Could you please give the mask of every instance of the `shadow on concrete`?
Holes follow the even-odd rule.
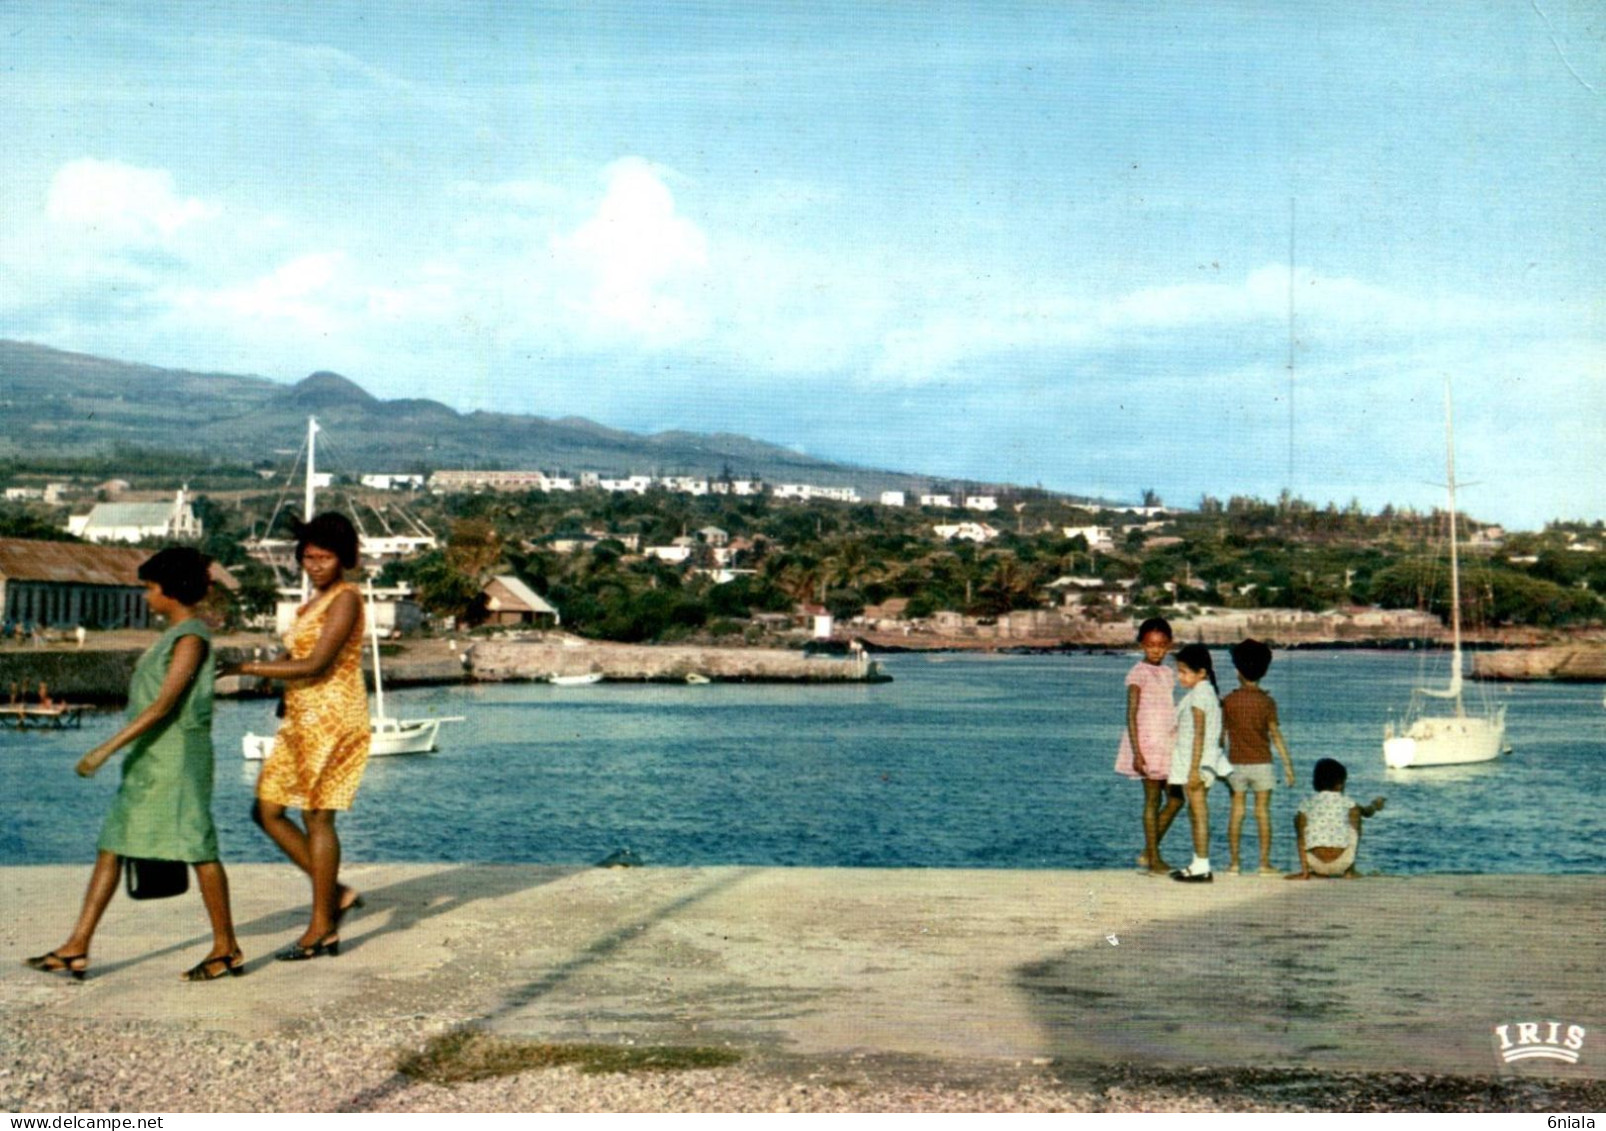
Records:
[[[1054,1073],[1068,1086],[1092,1090],[1159,1087],[1231,1100],[1359,1107],[1386,1102],[1389,1110],[1441,1110],[1451,1102],[1467,1110],[1503,1110],[1505,1100],[1527,1109],[1526,1096],[1549,1102],[1579,1087],[1599,1089],[1599,1082],[1567,1078],[1598,1075],[1544,1065],[1503,1066],[1495,1052],[1492,1027],[1516,1018],[1589,1013],[1602,950],[1598,935],[1578,937],[1575,895],[1531,890],[1522,877],[1415,877],[1297,884],[1267,878],[1265,894],[1215,909],[1192,898],[1177,915],[1016,968],[1014,984],[1046,1038]],[[1493,1097],[1496,1107],[1465,1107]],[[1459,901],[1470,901],[1450,915],[1442,913]]]
[[[437,871],[362,891],[365,907],[349,912],[343,925],[342,953],[353,951],[386,934],[406,931],[426,920],[459,910],[479,900],[495,900],[556,882],[589,868],[582,866],[482,865],[470,864],[444,867]],[[273,952],[295,940],[307,922],[311,907],[302,904],[236,923],[236,933],[248,955],[245,969],[247,974],[273,961]],[[95,967],[95,973],[103,974],[137,966],[210,945],[210,930],[189,936],[163,948]],[[260,948],[245,945],[245,940],[279,935],[281,943]],[[205,923],[204,911],[197,905],[197,922]],[[369,927],[377,919],[383,925]]]

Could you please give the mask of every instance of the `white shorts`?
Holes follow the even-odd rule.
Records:
[[[1270,762],[1249,764],[1234,765],[1228,779],[1232,792],[1239,793],[1250,791],[1269,793],[1273,791],[1275,780],[1274,766]]]

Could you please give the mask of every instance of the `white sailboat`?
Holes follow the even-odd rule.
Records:
[[[369,577],[366,593],[366,617],[371,645],[374,688],[374,712],[371,716],[371,756],[428,753],[438,750],[438,735],[441,723],[465,721],[463,716],[450,716],[425,719],[395,719],[386,714],[385,709],[379,638],[374,608],[372,580]],[[309,417],[307,440],[307,474],[304,498],[304,515],[309,517],[315,513],[315,438],[319,428],[314,418]],[[272,750],[274,736],[248,733],[242,738],[242,753],[246,760],[264,760]],[[301,583],[303,603],[311,595],[304,575]]]
[[[1505,705],[1469,710],[1463,699],[1462,629],[1453,424],[1453,413],[1448,385],[1446,389],[1446,414],[1450,556],[1452,663],[1448,685],[1442,688],[1417,687],[1413,691],[1410,710],[1402,723],[1386,723],[1383,750],[1385,764],[1388,769],[1457,765],[1492,761],[1508,750],[1505,739]]]

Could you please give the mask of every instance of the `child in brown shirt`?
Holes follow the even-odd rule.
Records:
[[[1265,876],[1282,874],[1271,866],[1271,794],[1274,782],[1271,748],[1274,744],[1283,763],[1286,784],[1291,788],[1296,780],[1291,758],[1279,727],[1276,702],[1258,686],[1273,660],[1270,648],[1261,642],[1248,638],[1229,650],[1241,685],[1222,700],[1223,726],[1231,769],[1228,779],[1232,794],[1228,828],[1229,874],[1240,873],[1240,842],[1248,792],[1255,795],[1255,815],[1260,845],[1259,874]]]

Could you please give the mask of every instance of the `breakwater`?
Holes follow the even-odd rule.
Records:
[[[1596,643],[1481,653],[1473,657],[1473,677],[1484,680],[1517,682],[1538,681],[1573,682],[1606,682],[1606,645]]]
[[[700,677],[715,681],[742,682],[834,683],[882,682],[888,679],[874,660],[811,655],[796,650],[747,648],[735,649],[678,645],[633,645],[578,641],[573,638],[522,641],[484,641],[473,644],[468,651],[468,667],[476,682],[537,681],[553,677],[597,674],[610,681],[682,682]]]

